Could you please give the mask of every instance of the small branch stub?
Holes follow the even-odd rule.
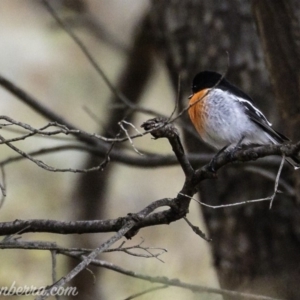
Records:
[[[167,118],[157,117],[156,118],[150,119],[143,123],[141,126],[146,131],[150,132],[152,136],[156,139],[161,138],[171,138],[180,135],[178,131],[172,123],[168,123]]]

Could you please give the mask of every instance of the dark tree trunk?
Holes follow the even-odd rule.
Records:
[[[224,73],[227,68],[227,50],[229,58],[228,78],[256,99],[256,103],[273,122],[275,129],[286,132],[291,131],[275,125],[278,118],[276,111],[277,107],[272,96],[261,49],[251,12],[251,4],[247,1],[203,1],[189,0],[184,2],[174,0],[167,3],[163,1],[153,1],[152,18],[155,35],[167,65],[175,90],[178,73],[182,75],[182,88],[186,91],[194,75],[201,70],[210,69]],[[293,196],[277,196],[271,211],[268,202],[218,210],[207,208],[202,209],[212,240],[211,246],[221,286],[225,288],[248,291],[292,299],[299,299],[299,290],[296,285],[299,280],[299,267],[295,263],[300,259],[299,228],[299,213]],[[259,163],[228,167],[219,172],[218,180],[212,180],[202,183],[199,189],[201,200],[207,203],[217,205],[267,197],[273,193],[274,180],[262,176],[266,168],[275,176],[279,163],[277,158],[278,163],[268,167]],[[282,55],[274,54],[275,67],[273,71],[281,80],[286,82],[285,95],[292,89],[291,95],[299,96],[299,67],[297,55],[297,37],[285,31],[291,27],[295,28],[295,17],[290,20],[291,24],[277,30],[275,24],[267,25],[274,29],[266,34],[274,44],[270,46],[271,50],[280,45],[282,50],[290,52],[287,62],[292,65],[289,70],[281,60]],[[299,119],[299,101],[285,105],[279,104],[285,115],[292,115],[293,121],[291,127],[295,126]],[[186,135],[186,143],[190,151],[204,151],[208,148],[188,134]],[[261,14],[270,8],[262,3],[269,2],[269,6],[279,5],[276,1],[255,1],[256,6],[261,6]],[[293,169],[285,167],[282,176],[289,184],[293,185],[290,179]],[[274,18],[281,24],[282,14],[271,9]],[[280,82],[276,82],[278,96],[282,93]],[[180,107],[186,107],[188,101],[184,98]],[[291,137],[299,139],[300,135],[299,131]],[[277,40],[280,36],[285,37],[285,41]],[[289,50],[285,49],[285,43],[289,43]],[[252,165],[252,170],[245,169]],[[184,119],[189,122],[185,114]]]
[[[300,101],[299,97],[300,93],[300,6],[298,1],[267,1],[253,1],[253,11],[256,21],[262,45],[264,50],[266,63],[272,83],[276,101],[283,121],[282,126],[289,135],[292,140],[296,141],[300,140]],[[295,172],[294,176],[297,198],[300,199],[300,172]],[[275,35],[269,33],[275,32]]]
[[[283,121],[282,126],[292,140],[297,141],[300,139],[300,102],[299,98],[300,92],[300,8],[299,1],[287,0],[274,1],[266,0],[261,1],[252,1],[253,13],[255,18],[264,52],[267,68],[268,68],[277,104]],[[300,278],[300,269],[295,263],[300,257],[299,228],[300,230],[299,211],[300,187],[300,173],[297,171],[293,173],[293,183],[297,200],[297,209],[290,208],[285,223],[279,227],[275,222],[273,231],[280,230],[284,232],[280,249],[283,251],[276,251],[275,255],[282,258],[277,267],[275,274],[281,274],[282,279],[279,284],[286,293],[282,294],[290,299],[300,299],[300,293],[298,285]],[[281,215],[286,214],[285,205],[281,209]]]
[[[146,16],[141,22],[138,30],[124,70],[121,74],[118,85],[118,90],[124,94],[133,104],[137,104],[147,82],[153,66],[152,40],[149,36],[149,23]],[[77,220],[100,219],[105,218],[106,191],[110,179],[110,175],[113,170],[113,164],[110,164],[106,167],[104,172],[92,172],[80,177],[73,195],[73,206],[76,207],[77,215],[73,218]],[[105,131],[101,133],[104,136],[110,136],[114,137],[120,130],[118,122],[125,118],[130,122],[134,116],[131,110],[118,98],[113,97],[110,102],[111,107]],[[100,295],[96,285],[91,285],[92,278],[83,271],[74,280],[72,284],[78,288],[78,294],[81,299],[85,299],[88,297],[92,299],[99,299]],[[97,242],[94,238],[94,234],[90,236],[76,236],[76,241],[88,248],[94,248],[98,246]],[[84,168],[88,168],[100,164],[104,159],[91,156],[87,158]],[[99,279],[101,269],[90,267]],[[71,261],[71,269],[79,262]]]

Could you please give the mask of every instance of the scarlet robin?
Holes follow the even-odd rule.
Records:
[[[221,74],[211,71],[206,71],[198,73],[194,78],[192,85],[192,94],[189,101],[190,107],[188,111],[191,120],[193,124],[203,140],[210,145],[221,151],[225,150],[234,149],[242,144],[248,145],[251,144],[282,144],[290,140],[287,137],[273,129],[271,124],[260,110],[254,106],[251,97],[225,79]],[[293,156],[285,158],[295,169],[300,168],[300,161],[298,157]]]

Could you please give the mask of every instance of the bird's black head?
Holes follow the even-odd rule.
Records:
[[[223,77],[222,79],[222,75],[216,72],[212,71],[204,71],[199,73],[194,77],[192,85],[192,93],[194,94],[204,89],[211,88],[215,87],[222,90],[227,91],[237,96],[245,99],[251,101],[253,101],[250,96],[249,96],[237,87],[229,82]]]
[[[225,82],[225,79],[222,79],[222,75],[216,72],[212,71],[204,71],[199,73],[194,77],[192,85],[192,92],[195,93],[203,89],[210,88],[214,87],[216,84],[221,85]]]

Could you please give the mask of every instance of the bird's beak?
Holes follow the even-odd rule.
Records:
[[[190,99],[192,98],[194,94],[192,94],[187,98]]]

